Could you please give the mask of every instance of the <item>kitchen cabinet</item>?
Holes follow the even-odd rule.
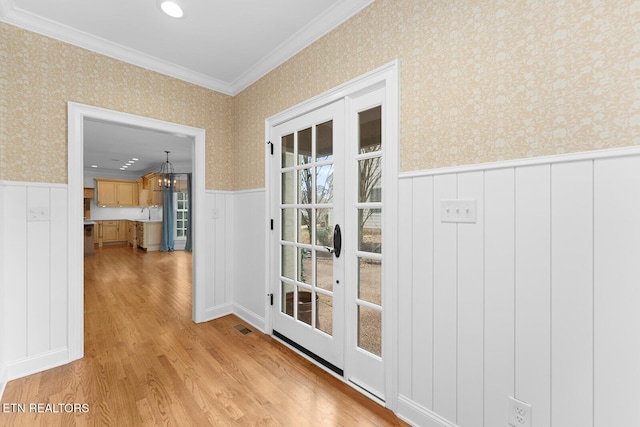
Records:
[[[138,196],[139,192],[138,188],[139,186],[137,181],[111,180],[107,179],[95,178],[96,184],[97,196],[96,205],[101,207],[110,206],[139,206]]]
[[[97,229],[98,233],[97,234],[98,244],[100,248],[105,244],[122,244],[127,242],[127,220],[102,220],[100,221],[96,221]]]
[[[159,185],[159,180],[162,175],[155,173],[149,173],[142,176],[143,188],[146,192],[146,202],[147,206],[161,206],[163,203],[162,197],[162,193],[161,189]]]
[[[144,222],[140,221],[136,223],[136,229],[138,246],[149,251],[157,251],[160,247],[162,231],[162,221]]]
[[[84,187],[83,192],[83,215],[85,219],[90,219],[91,217],[90,202],[92,201],[90,200],[94,198],[94,188]]]
[[[126,221],[127,235],[127,244],[135,248],[136,246],[137,248],[137,222],[135,221]]]

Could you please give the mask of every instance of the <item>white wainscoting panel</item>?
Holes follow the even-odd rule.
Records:
[[[476,171],[458,174],[457,198],[476,200],[477,214],[476,223],[466,223],[458,225],[457,281],[458,285],[457,296],[458,329],[457,340],[457,424],[462,427],[476,427],[478,420],[483,420],[484,414],[483,398],[484,392],[484,271],[484,195],[483,172]]]
[[[68,319],[67,315],[68,285],[66,266],[68,242],[67,229],[67,186],[58,184],[2,182],[2,205],[3,239],[2,275],[3,297],[2,323],[4,327],[3,348],[8,380],[65,363],[68,346]],[[34,216],[33,211],[42,213]]]
[[[506,401],[505,396],[515,395],[515,345],[514,341],[515,325],[514,309],[515,257],[515,181],[513,168],[498,169],[484,172],[484,284],[484,426],[504,426]]]
[[[209,320],[232,313],[232,303],[233,299],[232,286],[232,255],[228,248],[233,238],[228,222],[232,218],[233,200],[233,194],[229,192],[206,191],[206,250],[209,257],[206,267],[206,281],[207,285],[206,298],[206,318]]]
[[[265,189],[241,191],[234,193],[233,223],[230,229],[234,237],[232,251],[234,262],[234,279],[233,298],[235,307],[233,312],[263,332],[265,329],[265,306],[266,296],[264,275],[266,258],[265,249],[265,229],[268,221],[265,217]]]
[[[457,191],[457,176],[452,174],[434,176],[433,200],[438,201],[433,209],[434,213],[433,233],[433,293],[434,303],[432,307],[433,317],[433,411],[453,422],[457,423],[457,338],[458,328],[457,297],[458,293],[457,284],[457,233],[458,229],[456,224],[441,221],[440,200],[455,199]],[[421,236],[414,235],[414,239],[421,240]],[[425,275],[430,273],[425,271]],[[401,246],[403,241],[401,237]]]
[[[596,161],[594,175],[594,351],[594,408],[595,426],[640,426],[640,261],[640,157]]]
[[[551,237],[550,172],[551,165],[544,164],[516,168],[515,180],[515,312],[515,397],[534,406],[536,422],[542,425],[550,425],[550,390],[551,370],[550,363],[551,319],[550,315],[551,303],[550,297],[551,293],[550,249]]]
[[[640,426],[640,229],[640,149],[635,148],[605,151],[449,169],[402,174],[399,183],[400,218],[399,277],[399,416],[416,425],[446,425],[482,427],[507,426],[507,399],[511,395],[532,405],[533,426],[575,427]],[[476,223],[451,223],[440,221],[442,199],[476,199],[478,209]]]

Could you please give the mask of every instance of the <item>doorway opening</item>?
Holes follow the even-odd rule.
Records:
[[[69,359],[74,360],[83,357],[84,349],[84,304],[83,300],[84,280],[84,255],[83,216],[79,207],[83,206],[85,125],[87,120],[115,124],[120,126],[151,130],[157,132],[183,136],[191,141],[190,154],[192,166],[192,197],[190,215],[192,224],[192,318],[195,323],[205,321],[205,237],[204,231],[205,181],[205,131],[202,129],[71,102],[68,105],[68,128],[69,132],[68,172],[69,192],[68,201],[69,223],[69,263],[68,267],[69,277]]]

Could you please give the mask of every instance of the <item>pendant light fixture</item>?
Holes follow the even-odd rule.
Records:
[[[169,160],[169,155],[170,151],[165,151],[166,155],[166,161],[161,164],[158,173],[158,187],[161,191],[162,188],[170,188],[175,187],[176,183],[175,175],[175,171],[173,166]]]

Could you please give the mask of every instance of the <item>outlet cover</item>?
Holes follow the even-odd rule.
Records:
[[[511,396],[509,396],[508,403],[508,421],[510,426],[517,427],[531,427],[532,413],[532,408],[530,404],[518,400]]]

